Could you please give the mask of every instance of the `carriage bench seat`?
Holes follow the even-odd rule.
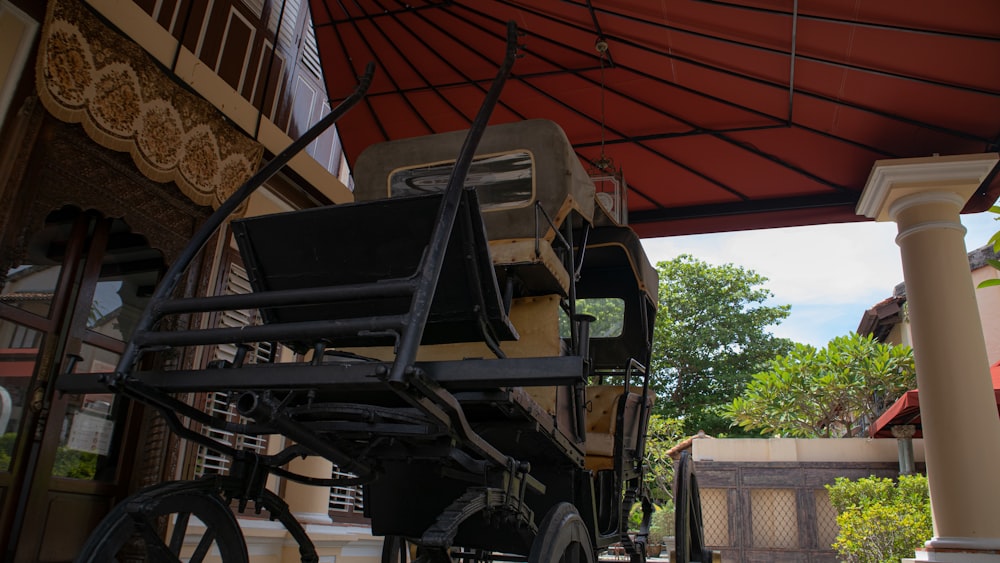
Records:
[[[519,340],[502,342],[500,346],[508,358],[554,357],[562,355],[563,341],[558,334],[559,296],[554,294],[529,297],[514,298],[510,307],[509,320],[519,336]],[[423,345],[418,348],[416,360],[423,362],[494,358],[494,353],[482,342],[463,342],[427,345]],[[391,361],[395,355],[394,348],[390,346],[369,346],[367,347],[347,347],[340,350],[347,352],[384,361]]]
[[[570,277],[564,265],[555,252],[550,241],[542,238],[518,238],[513,239],[490,240],[489,245],[499,284],[502,288],[510,274],[516,276],[521,287],[529,294],[557,294],[565,296],[569,294]]]
[[[614,442],[618,409],[624,394],[623,385],[591,385],[586,388],[587,406],[586,418],[585,467],[595,471],[614,468]],[[562,418],[556,422],[558,427],[571,428],[572,421],[566,409],[557,409],[557,403],[565,404],[570,401],[570,389],[563,387],[532,387],[527,390],[532,399],[551,415]],[[624,449],[627,459],[631,459],[638,443],[639,427],[639,409],[642,399],[640,394],[630,392],[625,399],[624,408]],[[647,409],[652,408],[653,400],[651,395],[647,400]]]
[[[586,467],[595,471],[614,468],[614,440],[616,429],[617,415],[624,392],[623,385],[592,385],[587,387],[586,443],[585,441]],[[631,459],[637,446],[640,427],[639,414],[642,398],[640,394],[629,392],[624,401],[624,442],[623,447],[626,459]],[[652,407],[653,399],[651,395],[647,399],[647,410]]]
[[[331,347],[393,345],[392,331],[406,331],[409,325],[401,327],[415,302],[412,298],[421,275],[430,265],[423,263],[433,241],[443,194],[433,194],[344,204],[236,220],[231,223],[254,292],[273,292],[303,296],[296,303],[260,309],[265,324],[330,327],[321,337]],[[455,225],[443,253],[441,269],[420,342],[428,344],[482,341],[484,324],[499,342],[518,339],[502,303],[475,192],[462,190]],[[323,291],[337,291],[334,297],[308,300],[307,295]],[[309,341],[289,343],[300,348],[311,346]]]

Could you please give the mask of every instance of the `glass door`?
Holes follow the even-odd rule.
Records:
[[[33,237],[24,263],[9,271],[0,301],[0,401],[0,423],[8,420],[0,441],[0,486],[4,486],[2,528],[8,548],[6,561],[71,561],[92,529],[117,499],[125,496],[138,448],[136,406],[109,393],[61,396],[53,391],[56,379],[80,373],[112,371],[127,338],[163,268],[159,253],[150,249],[144,238],[130,232],[124,222],[68,207],[49,215],[45,228]],[[11,397],[6,411],[5,393]]]

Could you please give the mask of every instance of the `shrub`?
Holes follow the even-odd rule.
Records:
[[[837,478],[834,484],[826,486],[832,504],[838,513],[837,520],[840,530],[833,547],[850,563],[898,563],[902,558],[913,557],[915,549],[921,547],[933,534],[928,490],[926,478],[920,475],[900,476],[897,484],[891,480],[872,476],[854,481],[844,478]]]
[[[54,476],[89,480],[95,477],[98,458],[97,454],[79,451],[60,446],[57,452],[52,472]],[[0,437],[0,471],[9,471],[12,454],[13,446],[17,436],[16,433],[6,433]]]
[[[12,432],[1,435],[0,438],[0,471],[6,472],[10,470],[9,468],[12,456],[12,451],[17,434]]]
[[[57,450],[56,458],[52,472],[52,475],[62,477],[90,480],[95,477],[98,458],[97,454],[89,452],[80,451],[60,446]]]
[[[651,517],[649,533],[648,539],[650,544],[662,544],[667,537],[673,536],[674,532],[674,514],[673,503],[671,502],[665,506],[657,507]]]

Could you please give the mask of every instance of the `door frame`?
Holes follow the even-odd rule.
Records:
[[[88,330],[87,322],[100,274],[113,220],[91,212],[79,212],[72,229],[48,318],[31,326],[45,325],[42,344],[28,393],[30,404],[25,406],[25,415],[19,428],[9,480],[11,494],[4,499],[3,518],[7,550],[5,559],[16,562],[32,562],[41,560],[40,555],[55,533],[60,534],[60,543],[70,548],[82,542],[104,514],[119,500],[128,494],[136,461],[142,406],[117,396],[112,449],[108,455],[115,467],[109,481],[74,479],[52,475],[64,428],[63,424],[71,398],[54,392],[58,377],[73,377],[65,371],[74,363],[70,358],[80,353],[84,343],[120,355],[126,343]],[[54,530],[48,529],[48,519],[69,516],[55,511],[55,505],[83,502],[85,520]]]

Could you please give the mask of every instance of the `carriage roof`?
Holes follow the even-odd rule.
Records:
[[[599,194],[563,131],[556,123],[540,118],[487,127],[479,145],[465,185],[476,187],[489,241],[532,238],[537,234],[549,242],[556,236],[545,216],[558,228],[575,210],[579,221],[598,226],[618,224],[596,199]],[[465,130],[373,144],[360,155],[354,168],[356,201],[368,201],[443,190],[466,135]],[[656,302],[656,275],[635,235],[630,232],[607,236],[620,239],[619,243],[627,253],[639,286]]]

